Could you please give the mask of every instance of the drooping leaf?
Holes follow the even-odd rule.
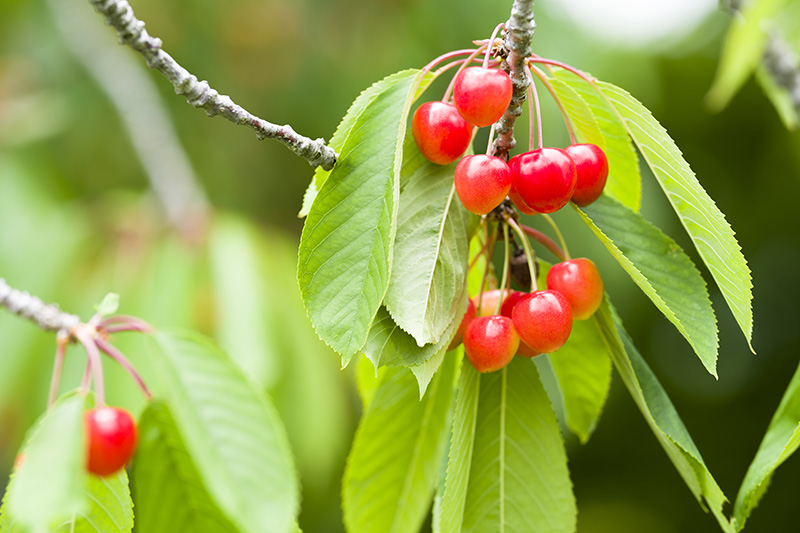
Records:
[[[52,530],[64,521],[88,508],[88,498],[84,491],[88,476],[85,470],[86,451],[83,413],[87,406],[87,397],[77,394],[69,394],[58,401],[53,408],[44,414],[29,431],[22,449],[22,463],[12,477],[4,498],[0,530],[4,533],[15,531],[31,531],[35,532]]]
[[[580,142],[587,142],[596,144],[604,150],[609,163],[609,173],[604,192],[635,212],[639,211],[641,200],[641,176],[638,157],[622,120],[603,97],[591,86],[584,81],[562,69],[554,69],[555,78],[552,83],[570,118]]]
[[[777,84],[772,76],[763,65],[756,69],[756,78],[764,93],[772,103],[785,127],[791,131],[796,131],[800,123],[800,117],[791,96],[787,90]]]
[[[718,346],[716,320],[705,282],[691,260],[675,242],[650,223],[610,198],[603,196],[590,206],[578,211],[582,218],[634,281],[690,343],[705,367],[715,377]]]
[[[744,4],[740,12],[734,12],[732,20],[723,48],[715,78],[707,96],[708,105],[717,111],[724,108],[753,72],[761,60],[767,43],[768,36],[764,27],[765,21],[775,15],[787,0],[753,0]]]
[[[104,478],[95,476],[89,476],[85,492],[89,502],[88,510],[83,512],[79,513],[56,529],[57,533],[130,533],[133,528],[133,504],[131,500],[127,472],[123,469],[116,474]]]
[[[241,532],[288,531],[293,523],[298,507],[298,484],[293,462],[283,427],[274,409],[264,396],[256,392],[237,366],[217,346],[198,334],[161,331],[156,334],[153,362],[168,407],[188,454],[194,463],[206,489],[216,505]]]
[[[591,320],[573,321],[573,328],[567,343],[560,349],[548,356],[558,381],[562,394],[568,427],[585,445],[595,428],[608,396],[611,382],[611,362],[605,345],[595,323]]]
[[[750,465],[737,495],[734,507],[732,521],[736,531],[742,531],[746,521],[766,491],[772,476],[776,469],[800,447],[800,367],[799,367],[786,390],[782,399],[771,421],[755,457]]]
[[[596,322],[608,348],[613,363],[646,421],[678,472],[698,501],[712,512],[724,532],[732,532],[732,527],[721,509],[727,499],[713,477],[677,412],[655,375],[633,345],[612,312],[607,297],[592,319]]]
[[[357,358],[355,373],[355,379],[357,388],[362,404],[362,411],[365,412],[368,410],[376,391],[383,380],[383,377],[389,367],[381,367],[376,370],[372,363],[364,356]]]
[[[177,428],[167,405],[157,399],[151,403],[141,417],[140,428],[140,440],[133,472],[137,530],[153,533],[165,533],[179,531],[201,531],[207,533],[223,533],[239,531],[216,505],[196,467]]]
[[[724,216],[702,187],[672,139],[646,108],[625,91],[608,83],[598,82],[599,86],[618,111],[634,141],[647,162],[720,289],[748,342],[752,340],[752,283],[749,269],[731,228]]]
[[[454,422],[446,484],[441,506],[440,531],[488,532],[536,531],[541,532],[573,532],[576,526],[577,509],[567,466],[566,453],[558,424],[534,364],[527,359],[517,358],[503,370],[479,376],[469,363],[464,362]]]
[[[342,355],[344,365],[364,345],[372,322],[385,295],[391,270],[392,248],[395,234],[399,191],[399,176],[407,118],[420,71],[406,70],[382,80],[379,93],[364,107],[342,147],[339,159],[317,195],[306,219],[299,250],[298,277],[301,291],[308,314],[320,338]]]
[[[398,214],[392,271],[384,304],[396,323],[416,340],[418,345],[438,342],[452,321],[460,307],[462,293],[466,282],[469,253],[469,238],[478,219],[464,208],[456,195],[453,179],[455,165],[442,166],[430,162],[416,149],[412,135],[407,135],[404,152],[404,161],[400,176],[400,209]]]
[[[452,357],[447,359],[432,381],[428,392],[420,401],[416,380],[406,368],[386,368],[370,403],[360,422],[347,463],[342,488],[344,519],[347,530],[353,533],[367,532],[386,533],[417,533],[429,508],[447,435],[446,418],[453,394],[454,378],[458,358]]]

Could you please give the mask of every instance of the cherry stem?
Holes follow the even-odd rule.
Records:
[[[92,372],[92,366],[88,360],[82,379],[80,387],[80,390],[83,395],[87,395],[90,389]]]
[[[486,155],[490,156],[492,152],[492,143],[495,131],[496,125],[496,123],[493,123],[490,128],[487,144]]]
[[[87,353],[88,358],[88,362],[94,382],[95,394],[99,406],[105,405],[105,394],[101,355],[95,342],[86,329],[82,327],[78,327],[74,329],[73,334],[83,346]]]
[[[59,333],[57,336],[57,343],[56,352],[48,399],[48,408],[52,408],[57,398],[65,358],[66,350],[69,340],[69,335],[65,333]]]
[[[508,224],[503,224],[504,248],[503,270],[501,280],[499,285],[500,291],[500,296],[496,305],[494,314],[499,316],[504,298],[506,285],[509,280],[510,248]]]
[[[487,68],[489,60],[494,43],[496,37],[501,28],[504,28],[504,23],[499,23],[494,29],[492,33],[488,43],[485,57],[482,64],[483,68]]]
[[[536,276],[535,261],[535,254],[528,239],[525,234],[517,223],[513,218],[508,218],[508,223],[515,232],[521,241],[526,255],[529,271],[531,278],[531,292],[538,290],[538,284]]]
[[[567,128],[572,145],[577,144],[577,141],[573,125],[569,118],[569,116],[561,100],[558,96],[554,88],[547,78],[547,76],[539,69],[534,67],[530,70],[539,79],[549,92],[556,103],[561,113]]]
[[[484,48],[487,48],[487,45],[481,45],[468,57],[464,60],[452,78],[444,94],[442,101],[446,103],[449,99],[453,89],[455,81],[459,73],[469,65],[472,61],[475,58],[482,52]]]
[[[543,148],[543,130],[541,118],[541,109],[537,90],[530,70],[526,63],[524,70],[529,82],[528,92],[529,94],[529,108],[530,120],[529,143],[529,149],[532,151],[534,135],[533,109],[531,106],[531,101],[535,107],[538,145],[539,150]]]
[[[153,330],[152,326],[137,317],[125,315],[117,315],[106,318],[97,324],[97,328],[108,332],[117,331],[139,331],[151,333]]]
[[[96,338],[95,341],[97,347],[117,362],[133,378],[148,399],[152,398],[152,395],[142,378],[133,365],[124,354],[111,344],[100,338]]]
[[[533,228],[523,225],[519,225],[526,235],[540,243],[552,253],[561,261],[565,261],[565,255],[561,248],[551,239],[545,234]]]
[[[496,243],[495,232],[491,230],[491,224],[487,224],[487,242],[488,246],[486,248],[486,265],[479,290],[478,299],[478,303],[476,307],[476,316],[480,316],[480,314],[482,303],[482,297],[491,265],[491,261],[494,250],[494,247]]]
[[[564,253],[563,254],[566,259],[567,260],[571,259],[564,237],[554,220],[547,214],[541,213],[542,217],[548,222],[555,232],[558,238]]]
[[[422,72],[427,72],[433,69],[438,64],[456,57],[463,55],[470,55],[475,53],[475,49],[463,49],[450,52],[442,55],[436,58],[422,68]]]

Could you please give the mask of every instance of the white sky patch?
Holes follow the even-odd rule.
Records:
[[[712,12],[718,9],[718,0],[555,0],[551,6],[574,21],[577,25],[598,37],[617,44],[631,46],[641,46],[665,40],[677,39],[692,31]]]

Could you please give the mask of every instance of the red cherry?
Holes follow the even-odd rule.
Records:
[[[462,343],[465,331],[469,324],[476,316],[476,308],[474,302],[470,299],[468,304],[468,308],[464,315],[455,335],[448,348],[448,351],[453,349]]]
[[[84,412],[84,421],[87,437],[87,446],[88,452],[87,469],[90,473],[100,476],[108,476],[123,468],[133,455],[137,440],[137,431],[135,423],[131,415],[126,410],[115,407],[101,407]]]
[[[430,161],[437,164],[444,165],[454,162],[464,153],[470,143],[472,134],[470,125],[464,120],[453,105],[438,101],[422,104],[416,111],[412,120],[412,134],[421,153]]]
[[[480,296],[480,312],[479,316],[489,316],[495,314],[499,300],[504,299],[509,294],[509,290],[492,289],[494,290],[484,291]]]
[[[546,281],[548,289],[558,291],[566,298],[570,305],[574,319],[581,320],[587,319],[597,310],[601,303],[604,295],[603,281],[595,264],[589,258],[578,258],[556,264],[549,270]]]
[[[508,195],[509,197],[520,212],[529,215],[534,215],[539,213],[527,205],[522,199],[517,192],[513,186],[513,174],[512,177],[512,187],[511,187]]]
[[[462,203],[467,210],[478,215],[487,214],[500,204],[507,195],[511,186],[511,175],[508,165],[502,158],[486,155],[468,155],[461,159],[456,167],[454,180],[456,191]]]
[[[512,96],[513,88],[512,82],[508,74],[502,70],[479,67],[475,66],[467,68],[458,73],[454,81],[453,92],[453,100],[460,114],[471,124],[481,127],[490,125],[499,120],[509,105]]]
[[[577,144],[569,146],[565,149],[575,163],[577,174],[576,187],[571,199],[576,205],[583,207],[591,204],[601,195],[606,184],[608,173],[608,161],[602,149],[593,144]]]
[[[512,291],[506,298],[501,307],[501,315],[510,318],[512,318],[513,309],[517,303],[529,295],[529,293],[518,291]],[[534,350],[523,341],[521,339],[519,345],[516,355],[529,358],[541,355],[541,353]]]
[[[515,305],[512,312],[513,323],[521,339],[533,350],[542,353],[550,353],[556,351],[567,341],[572,329],[572,314],[568,300],[559,292],[551,290],[534,291]]]
[[[531,208],[541,213],[552,213],[563,207],[569,201],[573,194],[576,182],[576,172],[575,165],[571,158],[565,151],[555,148],[543,148],[515,156],[509,162],[509,166],[512,172],[512,182],[514,188],[524,203]]]
[[[481,373],[496,371],[506,366],[513,357],[519,347],[519,337],[514,327],[512,320],[507,317],[497,315],[476,317],[468,326],[464,338],[464,344],[466,355],[475,368]]]

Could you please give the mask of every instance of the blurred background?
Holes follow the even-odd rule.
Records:
[[[0,277],[87,319],[107,291],[121,293],[121,313],[135,314],[158,326],[187,326],[214,336],[274,399],[287,426],[304,485],[301,525],[306,532],[341,531],[338,482],[360,409],[349,370],[339,371],[339,358],[318,341],[305,316],[295,282],[295,256],[302,222],[296,215],[313,169],[275,141],[258,141],[250,131],[191,108],[161,76],[147,71],[140,57],[116,45],[116,37],[84,0],[5,0],[0,3]],[[788,133],[759,87],[752,80],[721,114],[708,113],[703,98],[712,81],[728,17],[713,0],[651,1],[542,0],[536,3],[535,53],[569,63],[624,88],[646,104],[671,134],[733,227],[754,275],[754,357],[717,290],[711,289],[720,328],[719,382],[707,373],[684,340],[629,279],[569,209],[557,214],[574,254],[594,258],[632,338],[663,383],[724,493],[733,499],[800,355],[800,242],[794,204],[800,193],[800,144],[797,134]],[[393,0],[382,2],[343,0],[135,0],[136,14],[181,64],[255,114],[314,138],[330,137],[352,100],[373,81],[488,36],[496,23],[507,20],[511,1]],[[616,375],[608,404],[593,438],[584,446],[567,436],[581,533],[618,532],[670,533],[719,530],[713,518],[701,510],[661,449]],[[55,345],[53,337],[0,310],[0,488],[4,483],[27,426],[44,410]],[[778,472],[764,501],[748,522],[748,531],[785,531],[796,515],[800,461],[793,457]],[[152,191],[148,177],[159,173],[198,183],[183,220],[204,221],[201,231],[176,231]],[[697,257],[652,176],[645,172],[642,213]],[[142,401],[133,384],[112,365],[106,365],[110,402],[141,410]],[[554,106],[547,104],[544,119],[546,144],[564,147],[569,140]],[[119,335],[119,345],[147,376],[146,341]],[[85,359],[72,348],[62,390],[77,386]],[[518,146],[527,147],[527,116],[518,129]],[[150,161],[139,156],[136,145],[150,151]],[[124,119],[115,98],[129,111]]]

